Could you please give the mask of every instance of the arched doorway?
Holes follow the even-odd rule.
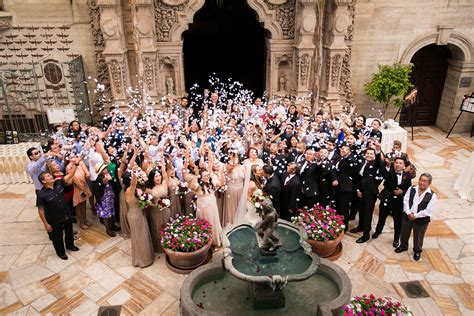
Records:
[[[448,59],[450,56],[450,50],[447,45],[439,45],[431,44],[417,51],[410,61],[414,64],[412,75],[412,82],[418,90],[418,102],[414,111],[413,123],[417,126],[424,126],[435,125],[437,119],[439,107],[444,86],[448,67]]]
[[[265,85],[265,31],[262,25],[258,22],[256,14],[247,4],[245,0],[227,0],[223,1],[211,0],[206,0],[205,4],[194,16],[193,23],[189,25],[189,29],[183,33],[183,47],[186,91],[196,82],[202,87],[208,86],[207,82],[209,75],[215,72],[218,77],[224,79],[231,77],[243,83],[245,87],[255,92],[257,96],[262,95]]]

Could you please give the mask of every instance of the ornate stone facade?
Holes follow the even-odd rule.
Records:
[[[87,0],[87,6],[89,11],[91,28],[95,50],[95,64],[97,72],[97,77],[98,81],[104,84],[106,96],[109,98],[112,96],[112,92],[111,88],[110,81],[107,64],[103,55],[103,51],[105,48],[105,43],[103,34],[100,28],[100,10],[98,4],[96,0]]]

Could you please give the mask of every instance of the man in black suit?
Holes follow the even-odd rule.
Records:
[[[266,179],[266,183],[263,188],[263,191],[269,194],[271,197],[273,205],[279,215],[280,215],[280,198],[281,182],[277,175],[275,174],[274,169],[271,165],[263,165],[263,174]]]
[[[365,152],[365,161],[363,161],[357,173],[356,190],[357,194],[361,199],[361,206],[359,218],[359,226],[351,231],[353,233],[363,231],[363,236],[356,240],[357,243],[362,243],[367,242],[370,238],[371,223],[375,204],[378,194],[378,187],[381,182],[385,165],[384,161],[380,159],[380,154],[376,156],[376,150],[373,148],[367,148]]]
[[[306,144],[303,142],[298,142],[296,148],[296,154],[293,161],[294,162],[299,166],[300,166],[303,164],[305,159],[304,155],[306,148]]]
[[[271,144],[270,142],[269,150],[264,152],[263,155],[262,160],[267,164],[272,166],[275,172],[279,179],[280,180],[282,176],[282,174],[287,171],[286,170],[288,162],[287,156],[282,154],[278,152],[278,143],[274,142],[272,142]]]
[[[382,232],[386,219],[390,212],[392,212],[394,223],[394,236],[393,247],[396,248],[399,246],[399,241],[401,230],[401,226],[403,210],[403,198],[406,192],[411,185],[411,177],[409,173],[404,171],[406,161],[401,157],[395,158],[392,168],[390,166],[390,162],[387,158],[386,161],[388,171],[384,178],[384,187],[379,196],[380,203],[379,208],[379,217],[375,232],[371,238],[376,239]]]
[[[317,173],[318,177],[317,177],[319,192],[319,197],[318,202],[323,206],[334,205],[334,187],[336,183],[336,172],[333,164],[328,158],[328,152],[327,148],[323,145],[319,151],[319,159],[317,163]]]
[[[349,228],[349,205],[353,197],[354,187],[355,171],[357,167],[357,162],[351,153],[350,147],[348,143],[343,143],[340,147],[340,159],[335,165],[337,178],[335,187],[336,195],[336,209],[338,214],[344,216],[345,230],[346,232]]]
[[[300,196],[301,188],[301,184],[300,179],[298,173],[298,167],[296,163],[289,163],[287,168],[287,172],[283,175],[282,179],[280,195],[280,212],[281,218],[287,220],[291,220],[291,216],[297,216],[296,211],[298,207],[298,203]]]
[[[302,187],[301,190],[301,203],[298,205],[302,207],[307,207],[311,208],[318,202],[318,198],[319,192],[317,181],[317,166],[314,162],[316,154],[314,148],[307,148],[305,154],[305,160],[303,163],[299,172]]]
[[[334,164],[338,161],[340,157],[340,153],[338,151],[336,147],[336,139],[332,138],[329,138],[327,142],[328,155],[328,159]]]

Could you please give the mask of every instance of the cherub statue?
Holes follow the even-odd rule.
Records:
[[[262,239],[260,246],[261,249],[266,250],[272,252],[276,250],[280,245],[278,243],[279,239],[274,235],[277,223],[278,215],[270,199],[266,199],[262,204],[262,208],[259,208],[259,215],[262,219],[256,226],[257,233]]]

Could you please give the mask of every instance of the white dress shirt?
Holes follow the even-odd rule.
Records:
[[[427,188],[420,196],[418,193],[419,187],[415,185],[415,194],[412,207],[410,209],[409,204],[410,195],[411,187],[405,194],[403,203],[404,205],[404,211],[407,215],[411,213],[415,215],[416,218],[419,218],[431,216],[433,212],[433,209],[437,199],[436,194],[432,192],[430,188]],[[426,194],[427,193],[432,193],[431,199],[426,208],[426,209],[418,211],[418,204],[422,201]]]

